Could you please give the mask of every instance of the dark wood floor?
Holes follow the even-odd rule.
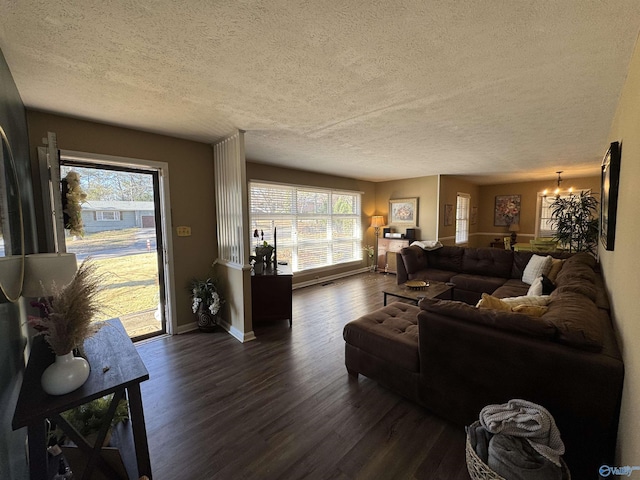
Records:
[[[464,458],[464,431],[432,415],[425,409],[379,386],[361,375],[356,382],[348,376],[344,366],[344,344],[342,330],[345,323],[382,306],[384,282],[395,282],[395,276],[370,273],[293,291],[293,328],[289,329],[287,321],[277,322],[256,329],[257,340],[242,344],[226,333],[192,333],[149,341],[137,346],[150,374],[150,380],[142,384],[142,388],[153,473],[156,480],[195,479],[392,479],[469,480]]]

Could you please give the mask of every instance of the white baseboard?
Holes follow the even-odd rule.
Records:
[[[221,320],[219,324],[222,328],[226,330],[229,334],[242,343],[245,343],[256,339],[254,332],[252,331],[244,333],[238,329],[234,327],[225,320]]]
[[[198,329],[198,325],[196,321],[186,324],[180,325],[175,329],[173,333],[176,334],[182,334],[190,332]]]
[[[328,282],[357,274],[369,272],[371,270],[367,267],[363,267],[358,269],[349,271],[338,274],[331,275],[318,278],[303,282],[297,283],[292,286],[293,290],[305,287]]]

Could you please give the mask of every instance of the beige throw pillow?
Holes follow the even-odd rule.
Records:
[[[478,308],[499,310],[508,311],[512,310],[511,306],[505,303],[501,299],[492,296],[486,293],[482,293],[482,297],[479,301],[476,306]]]
[[[501,299],[501,301],[511,306],[524,305],[528,305],[547,306],[550,302],[552,298],[548,295],[542,295],[538,296],[527,296],[509,297]]]

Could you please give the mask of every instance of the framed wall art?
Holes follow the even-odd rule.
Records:
[[[418,225],[418,198],[406,198],[404,199],[395,199],[389,200],[389,224],[394,225],[412,226],[417,227]]]
[[[445,204],[444,209],[444,226],[449,226],[453,225],[453,205],[451,204]]]
[[[621,155],[621,151],[619,142],[612,142],[602,162],[601,179],[601,198],[600,221],[600,235],[602,243],[606,250],[610,251],[614,250],[616,221],[617,213],[617,203],[619,186]]]
[[[497,195],[495,199],[494,226],[508,226],[512,224],[520,224],[521,195]]]
[[[470,219],[470,223],[471,225],[475,225],[477,224],[478,208],[477,206],[473,206],[471,209]]]

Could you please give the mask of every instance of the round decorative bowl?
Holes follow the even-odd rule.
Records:
[[[410,280],[405,283],[405,287],[406,286],[410,289],[415,290],[419,290],[426,289],[429,285],[429,283],[424,281],[414,280]]]

